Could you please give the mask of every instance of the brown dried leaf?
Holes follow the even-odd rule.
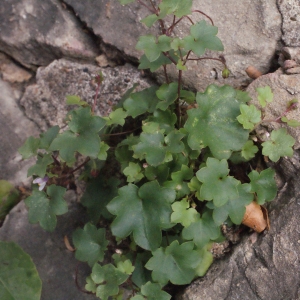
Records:
[[[72,247],[67,236],[65,234],[64,238],[64,242],[66,247],[69,251],[74,252],[76,249]]]
[[[243,224],[251,228],[257,232],[259,233],[266,229],[268,227],[268,223],[264,216],[262,209],[260,205],[253,201],[248,205],[246,206],[246,210],[242,223]]]

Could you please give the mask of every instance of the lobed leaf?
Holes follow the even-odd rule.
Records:
[[[237,119],[243,126],[246,129],[253,130],[255,125],[261,121],[261,111],[257,109],[254,105],[251,104],[250,106],[243,104],[240,107],[241,115],[238,116]]]
[[[265,86],[267,87],[256,88],[256,90],[258,94],[258,100],[263,109],[266,105],[268,101],[269,103],[273,101],[273,94],[270,87],[269,86]]]

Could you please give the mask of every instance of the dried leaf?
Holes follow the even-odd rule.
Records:
[[[254,201],[250,203],[250,204],[246,206],[246,210],[242,223],[243,224],[251,228],[257,232],[259,233],[266,229],[267,228],[268,230],[268,222],[264,217],[264,213],[263,215],[262,207]]]
[[[64,238],[64,242],[66,247],[69,251],[74,252],[76,249],[72,247],[67,236],[65,234]]]

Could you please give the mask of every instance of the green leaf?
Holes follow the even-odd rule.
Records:
[[[96,289],[96,296],[103,300],[106,300],[111,296],[117,295],[119,292],[119,285],[120,285],[126,281],[128,277],[128,275],[123,273],[116,268],[111,264],[103,265],[105,266],[100,266],[99,264],[95,264],[92,269],[91,279],[97,284],[99,284]]]
[[[130,97],[125,100],[123,105],[129,116],[132,116],[134,119],[138,116],[147,112],[151,112],[150,113],[154,111],[159,100],[156,95],[157,88],[156,86],[152,86],[152,87],[145,89],[142,91],[135,93],[131,94]]]
[[[89,104],[85,101],[81,100],[81,98],[79,96],[75,95],[67,95],[66,98],[66,104],[69,105],[74,105],[85,106]]]
[[[159,54],[161,55],[155,61],[151,62],[149,60],[145,54],[143,55],[142,55],[139,61],[140,64],[139,65],[138,69],[150,69],[151,72],[153,72],[160,68],[161,66],[171,64],[172,62],[170,59],[163,54]]]
[[[156,93],[157,97],[161,100],[157,105],[156,108],[165,111],[170,105],[174,103],[178,96],[178,83],[171,83],[169,84],[164,84],[158,89]]]
[[[97,158],[100,160],[106,160],[107,158],[107,152],[109,149],[110,148],[105,142],[101,141],[100,144],[100,148]]]
[[[197,253],[198,252],[201,259],[196,269],[196,275],[199,276],[204,276],[209,268],[213,261],[213,256],[211,252],[206,249],[208,247],[204,247],[201,249],[197,249]]]
[[[42,283],[35,266],[30,256],[26,253],[16,244],[12,242],[4,242],[0,241],[0,295],[1,299],[6,300],[39,300],[41,296]]]
[[[59,126],[54,126],[50,128],[44,133],[40,134],[40,146],[39,144],[40,149],[43,149],[48,150],[51,144],[54,139],[58,135],[59,131]]]
[[[140,37],[136,46],[137,51],[138,50],[142,50],[144,51],[146,56],[150,62],[152,62],[158,59],[162,52],[165,52],[171,49],[170,42],[171,44],[171,37],[164,35],[160,35],[157,41],[155,36],[151,35],[146,35],[144,36],[140,36]]]
[[[146,296],[146,299],[149,300],[169,300],[171,299],[171,295],[164,291],[162,291],[161,286],[157,283],[147,282],[146,284],[141,287],[141,291],[142,295]]]
[[[163,130],[167,134],[174,130],[174,126],[177,120],[177,118],[175,114],[170,110],[163,111],[161,110],[155,110],[152,115],[147,118],[148,121],[150,122],[154,122],[158,124],[159,124],[159,128]]]
[[[240,151],[246,142],[249,134],[236,119],[240,112],[240,103],[235,99],[236,93],[234,89],[228,86],[219,87],[215,85],[210,85],[204,93],[198,93],[197,98],[198,108],[188,110],[188,119],[184,127],[188,133],[188,144],[192,150],[198,150],[204,147],[208,146],[214,156],[219,159],[225,158],[228,159],[233,151]]]
[[[106,125],[110,126],[111,125],[119,125],[123,126],[125,123],[125,119],[127,116],[127,112],[126,112],[121,108],[119,108],[114,111],[111,112],[108,117],[102,117],[107,121]]]
[[[152,281],[151,272],[145,268],[145,265],[148,260],[152,257],[151,253],[147,251],[145,251],[143,252],[137,253],[135,261],[135,269],[131,277],[133,282],[136,286],[140,287],[149,281]]]
[[[37,161],[35,165],[31,166],[28,170],[27,175],[29,177],[33,175],[35,175],[42,178],[45,176],[48,165],[51,165],[49,164],[53,163],[53,159],[51,156],[51,154],[45,154],[45,155],[37,157]]]
[[[168,151],[171,153],[179,153],[183,152],[185,148],[184,144],[181,140],[185,137],[185,134],[181,133],[180,131],[174,130],[172,132],[168,133],[169,134],[165,137],[166,149]]]
[[[190,206],[189,202],[185,199],[184,199],[179,202],[176,202],[172,204],[173,214],[172,212],[171,218],[171,222],[176,223],[181,223],[184,227],[188,227],[189,225],[197,220],[197,215],[198,215],[197,211],[193,208],[190,208]]]
[[[177,70],[179,70],[186,71],[187,69],[186,65],[184,63],[181,59],[179,59],[176,66]]]
[[[96,226],[92,225],[91,223],[87,223],[83,229],[79,228],[74,231],[72,238],[73,238],[73,242],[76,248],[75,257],[80,261],[87,262],[91,268],[96,262],[103,262],[105,252],[107,249],[108,242],[105,238],[106,232],[104,228],[97,229]]]
[[[191,14],[192,2],[192,0],[184,0],[186,1],[178,0],[165,0],[160,3],[159,7],[162,12],[165,12],[161,15],[160,13],[160,17],[164,18],[166,14],[173,14],[177,17],[180,18],[186,15],[187,15]]]
[[[207,166],[200,169],[196,174],[197,178],[203,183],[200,190],[201,198],[209,201],[213,200],[214,205],[218,207],[224,205],[228,200],[236,198],[238,195],[237,188],[239,181],[232,177],[228,175],[229,171],[227,161],[223,159],[224,160],[219,161],[218,159],[208,157],[206,164]]]
[[[263,143],[262,142],[263,151],[262,149],[262,154],[269,157],[272,161],[276,162],[278,161],[280,157],[289,156],[287,157],[292,157],[293,155],[293,148],[292,148],[295,142],[295,139],[291,136],[287,134],[287,130],[284,128],[280,128],[280,129],[272,131],[270,138],[270,140]]]
[[[281,120],[282,122],[287,123],[287,125],[291,126],[292,127],[296,127],[300,126],[300,122],[296,120],[292,119],[290,120],[285,117],[282,117]]]
[[[126,167],[123,171],[124,175],[127,176],[127,182],[137,182],[141,180],[144,176],[142,172],[141,173],[142,169],[139,164],[131,162],[130,161],[128,167]]]
[[[250,183],[251,187],[251,191],[256,193],[257,197],[257,204],[262,205],[266,202],[272,201],[276,196],[277,192],[277,186],[275,180],[275,172],[273,169],[267,168],[269,169],[264,170],[260,173],[254,170],[251,173],[247,174],[251,181]]]
[[[147,269],[152,270],[152,276],[153,280],[163,285],[167,284],[169,280],[171,283],[179,285],[188,284],[192,281],[195,275],[195,270],[200,261],[200,258],[197,251],[193,250],[194,246],[194,242],[186,242],[180,245],[178,241],[174,240],[168,247],[164,248],[160,248],[156,250],[152,253],[153,257],[147,262],[146,267]]]
[[[184,49],[188,51],[192,50],[196,55],[201,56],[204,54],[206,49],[212,50],[223,51],[224,48],[220,39],[216,36],[218,32],[218,28],[209,24],[204,20],[203,20],[195,24],[190,27],[190,31],[191,35],[186,37],[183,39]]]
[[[135,268],[132,264],[132,262],[128,259],[124,261],[119,261],[117,264],[117,269],[119,270],[123,273],[130,275],[132,274]]]
[[[25,141],[25,142],[18,150],[18,151],[22,156],[23,159],[27,159],[31,157],[36,155],[39,148],[40,140],[39,138],[35,138],[31,136]]]
[[[159,18],[156,14],[152,14],[150,15],[149,15],[140,21],[140,22],[144,24],[148,27],[150,28],[155,22],[159,20]]]
[[[20,198],[20,194],[16,188],[9,182],[5,180],[0,180],[0,223],[2,223],[2,222],[5,217],[14,206],[21,200]]]
[[[68,125],[70,129],[60,134],[55,138],[51,144],[49,149],[53,151],[58,150],[60,151],[60,157],[69,165],[75,163],[75,159],[74,155],[76,151],[83,155],[93,157],[91,158],[96,158],[100,150],[100,139],[98,133],[101,129],[105,126],[106,122],[103,118],[96,116],[92,116],[90,107],[76,109],[70,112],[69,116],[71,120]]]
[[[166,153],[167,149],[163,146],[164,140],[164,136],[161,132],[157,132],[155,133],[142,133],[140,136],[140,143],[139,143],[133,147],[134,152],[135,156],[139,158],[140,160],[145,159],[149,165],[153,166],[157,166],[164,162],[164,161],[166,157]]]
[[[201,218],[198,218],[197,222],[190,223],[192,224],[188,227],[183,229],[182,234],[183,238],[186,240],[193,240],[195,244],[196,244],[198,248],[202,248],[207,245],[207,243],[211,240],[216,240],[221,235],[220,228],[219,226],[215,224],[214,220],[213,220],[211,212],[204,212]]]
[[[160,187],[156,181],[151,181],[138,188],[137,186],[130,184],[119,189],[119,195],[110,202],[107,206],[108,211],[117,216],[111,225],[112,233],[119,238],[124,238],[133,233],[133,238],[137,245],[147,250],[156,250],[160,245],[162,238],[161,228],[166,228],[170,226],[171,204],[175,199],[175,191],[165,188]]]
[[[241,115],[238,116],[237,119],[243,126],[246,129],[253,130],[255,125],[261,121],[261,111],[257,109],[254,105],[251,104],[250,106],[243,104],[240,107]]]
[[[270,87],[269,86],[265,86],[267,87],[256,88],[256,90],[258,94],[258,100],[263,109],[266,105],[268,101],[269,103],[273,101],[273,94]]]
[[[238,90],[236,90],[236,97],[235,97],[238,101],[242,103],[246,103],[252,100],[252,99],[249,95],[249,93],[244,91]]]
[[[111,219],[112,215],[107,210],[106,206],[117,194],[119,182],[116,178],[112,177],[108,179],[104,178],[104,176],[98,176],[98,177],[90,180],[87,184],[87,186],[81,200],[82,205],[86,207],[89,218],[92,223],[97,224],[102,215],[105,219]]]
[[[241,156],[247,160],[249,160],[255,157],[255,155],[258,151],[258,147],[254,145],[252,140],[250,140],[246,142],[241,151]]]
[[[196,192],[195,196],[196,196],[198,200],[203,200],[200,195],[200,190],[202,185],[200,181],[196,178],[198,177],[193,177],[188,184],[188,186],[191,192]]]
[[[241,224],[242,221],[246,210],[246,205],[250,204],[253,200],[253,195],[254,194],[250,193],[250,188],[249,184],[242,184],[244,185],[239,184],[238,187],[238,195],[234,198],[229,199],[229,201],[224,205],[220,207],[215,207],[214,211],[213,212],[213,218],[216,224],[220,225],[225,222],[228,217],[229,216],[232,222],[237,225]]]
[[[39,222],[42,228],[50,232],[54,230],[57,222],[56,215],[60,215],[65,214],[68,210],[67,202],[63,199],[66,189],[62,187],[54,185],[52,185],[47,188],[47,194],[41,191],[33,190],[32,195],[25,199],[25,203],[29,210],[28,215],[30,223],[35,223]]]

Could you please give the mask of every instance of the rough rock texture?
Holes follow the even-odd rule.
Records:
[[[219,36],[224,44],[225,50],[224,54],[232,74],[225,82],[221,77],[222,65],[213,61],[197,62],[190,63],[190,70],[184,78],[187,86],[202,90],[210,83],[226,83],[238,86],[248,83],[248,79],[244,70],[250,65],[256,66],[260,71],[265,72],[269,70],[281,37],[281,17],[277,9],[276,0],[266,1],[254,1],[246,0],[238,1],[232,0],[228,1],[222,0],[198,0],[194,2],[194,9],[199,9],[211,16],[219,30]],[[115,46],[127,55],[139,58],[141,54],[135,50],[135,45],[140,35],[148,33],[148,29],[138,22],[148,14],[147,9],[139,4],[135,3],[122,7],[117,0],[103,1],[96,1],[88,0],[83,3],[76,0],[65,0],[68,4],[72,6],[75,12],[82,21],[86,22],[89,28],[106,43]],[[187,21],[183,21],[178,34],[185,33],[190,25]],[[215,58],[221,53],[210,53]],[[171,70],[171,77],[175,72]],[[200,15],[196,14],[194,20]],[[160,79],[162,74],[158,72]]]
[[[93,103],[97,85],[95,83],[94,78],[102,71],[104,78],[97,102],[98,104],[96,112],[101,115],[107,115],[111,109],[121,98],[124,93],[136,83],[138,83],[140,88],[144,88],[149,85],[150,81],[143,78],[140,72],[128,64],[119,67],[111,68],[100,68],[90,64],[82,64],[73,62],[63,59],[55,61],[48,66],[39,68],[36,77],[36,84],[28,86],[20,102],[23,107],[24,105],[26,115],[36,123],[42,130],[46,130],[49,126],[53,126],[57,124],[62,125],[67,112],[66,95],[77,95],[83,100],[91,104]]]
[[[90,274],[90,270],[86,264],[78,262],[74,257],[74,253],[69,251],[64,244],[64,237],[66,234],[71,243],[72,232],[78,227],[82,227],[87,220],[83,207],[75,202],[76,197],[72,191],[68,191],[68,196],[69,212],[62,216],[58,217],[58,222],[57,229],[52,233],[45,232],[38,224],[29,224],[28,219],[28,214],[23,201],[13,209],[0,230],[0,240],[5,241],[13,241],[23,248],[32,258],[37,268],[40,277],[43,283],[41,300],[89,300],[98,299],[93,295],[89,295],[82,292],[76,287],[75,280],[76,269],[78,266],[78,280],[81,288],[84,288],[85,282],[85,277]]]
[[[299,47],[300,45],[300,2],[297,0],[278,0],[278,7],[281,13],[283,21],[282,28],[283,34],[282,38],[286,46]]]
[[[21,161],[22,157],[18,154],[17,150],[25,141],[30,135],[37,135],[39,131],[35,124],[24,116],[23,111],[19,108],[18,103],[21,93],[19,90],[13,90],[11,86],[6,82],[0,79],[0,129],[0,179],[9,180],[15,184],[18,184],[27,180],[27,170],[32,161]]]
[[[10,0],[1,2],[0,11],[0,50],[11,56],[25,66],[35,69],[39,65],[45,66],[55,59],[63,57],[71,57],[81,59],[93,59],[99,52],[92,38],[83,31],[79,22],[70,12],[63,8],[62,4],[57,0],[49,0],[45,1],[33,0]]]
[[[260,235],[254,234],[245,236],[241,243],[233,249],[232,253],[226,259],[215,262],[207,274],[201,279],[195,280],[182,294],[178,296],[176,300],[235,300],[239,299],[248,300],[279,300],[286,299],[295,300],[300,298],[300,276],[299,272],[300,262],[300,227],[298,219],[300,211],[300,187],[298,176],[300,169],[300,156],[299,147],[300,135],[299,128],[289,128],[290,133],[296,141],[294,157],[281,159],[278,163],[273,165],[277,172],[277,182],[279,190],[278,197],[267,206],[271,225],[271,230]],[[265,119],[275,119],[284,112],[288,101],[294,98],[300,98],[299,82],[300,75],[287,75],[280,70],[274,73],[261,76],[250,85],[247,90],[254,100],[256,96],[256,87],[270,86],[274,94],[274,99],[271,105],[266,106]],[[300,120],[299,108],[287,114],[288,118]],[[265,129],[278,128],[280,124],[272,123]]]

